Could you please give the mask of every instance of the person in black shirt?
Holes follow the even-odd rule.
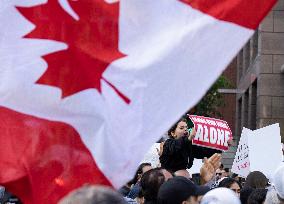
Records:
[[[172,126],[168,132],[170,138],[165,141],[161,146],[159,160],[160,158],[161,167],[164,168],[173,173],[174,172],[183,169],[188,169],[192,167],[194,158],[201,159],[212,156],[215,153],[220,153],[221,151],[216,150],[198,146],[192,144],[192,140],[195,136],[196,132],[194,127],[189,135],[188,130],[187,121],[186,119],[182,119]]]

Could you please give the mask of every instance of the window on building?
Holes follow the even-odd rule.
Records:
[[[248,117],[249,101],[249,90],[246,90],[246,91],[242,98],[242,116],[241,120],[242,122],[241,126],[243,126],[240,128],[247,127],[248,127]]]
[[[251,62],[250,59],[251,61],[250,54],[250,41],[248,41],[248,43],[244,46],[243,51],[243,74],[245,74],[249,67]]]
[[[237,57],[237,78],[238,76],[237,80],[240,81],[242,76],[243,68],[243,50],[241,50]]]
[[[251,57],[251,61],[253,62],[257,56],[258,54],[258,30],[256,30],[253,36],[250,41],[250,46],[251,54],[250,52]]]
[[[242,123],[242,98],[240,98],[237,102],[237,108],[236,112],[237,116],[236,133],[236,135],[238,136],[238,140],[241,135],[242,129],[242,125],[241,127]]]
[[[251,85],[249,93],[249,128],[253,130],[256,129],[256,107],[257,99],[256,101],[257,97],[257,81],[256,81]]]

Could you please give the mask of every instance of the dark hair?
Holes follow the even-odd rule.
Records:
[[[173,133],[176,129],[179,122],[183,122],[187,123],[187,120],[184,118],[182,118],[176,122],[168,131],[168,136],[171,137],[172,137],[171,133]]]
[[[165,181],[165,177],[161,170],[161,168],[156,168],[148,171],[144,174],[143,175],[141,179],[141,183],[142,193],[144,197],[145,201],[156,201],[157,199],[157,195],[160,187]]]
[[[252,171],[254,172],[250,172],[246,179],[245,186],[249,186],[253,188],[261,188],[263,189],[267,187],[268,183],[268,179],[266,177],[262,172],[258,171]]]
[[[226,178],[224,179],[219,183],[218,187],[221,187],[230,188],[232,184],[237,183],[239,186],[241,190],[242,188],[241,184],[237,181],[231,178]]]
[[[224,171],[228,173],[230,172],[229,168],[224,168]]]
[[[250,195],[247,202],[249,204],[261,204],[265,201],[266,195],[268,190],[266,189],[254,189]]]
[[[102,186],[84,186],[70,193],[62,199],[59,203],[62,204],[67,204],[88,203],[93,203],[108,204],[112,203],[121,204],[127,204],[127,203],[124,199],[119,193],[108,187]]]
[[[140,175],[142,175],[143,171],[143,168],[146,166],[151,166],[151,163],[141,163],[138,168],[134,177],[131,181],[128,182],[128,184],[133,184],[137,183],[138,180]]]
[[[140,188],[138,194],[137,198],[143,198],[144,196],[142,192],[142,188]]]
[[[241,188],[240,195],[241,204],[247,204],[248,199],[250,195],[253,191],[253,188],[252,188],[248,186],[249,187],[244,187],[242,190]]]

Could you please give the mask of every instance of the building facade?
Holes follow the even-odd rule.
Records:
[[[278,0],[277,3],[268,15],[263,21],[256,32],[239,53],[235,60],[236,74],[235,105],[236,103],[235,125],[234,130],[235,144],[228,153],[224,154],[223,162],[228,168],[232,164],[237,146],[243,126],[252,130],[276,123],[280,124],[282,140],[284,143],[284,0]],[[267,137],[269,140],[269,135]]]
[[[281,135],[284,136],[284,0],[279,0],[278,2],[261,24],[259,28],[254,35],[243,48],[237,56],[237,77],[236,118],[237,118],[235,134],[240,137],[242,127],[246,127],[252,129],[260,128],[275,123],[280,123]]]

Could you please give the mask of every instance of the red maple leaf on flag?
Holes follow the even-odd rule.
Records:
[[[68,47],[66,50],[57,51],[43,56],[44,60],[48,63],[48,67],[44,74],[38,79],[37,83],[58,87],[62,90],[62,97],[69,96],[85,89],[94,88],[101,92],[101,80],[106,81],[127,104],[131,101],[125,96],[115,87],[102,76],[108,65],[114,61],[125,56],[118,49],[118,29],[119,7],[119,2],[109,4],[102,0],[84,0],[76,1],[66,0],[77,15],[79,19],[74,18],[62,8],[58,0],[48,0],[47,3],[32,7],[17,7],[19,12],[36,26],[34,30],[24,36],[25,38],[42,39],[47,39],[66,43]]]

